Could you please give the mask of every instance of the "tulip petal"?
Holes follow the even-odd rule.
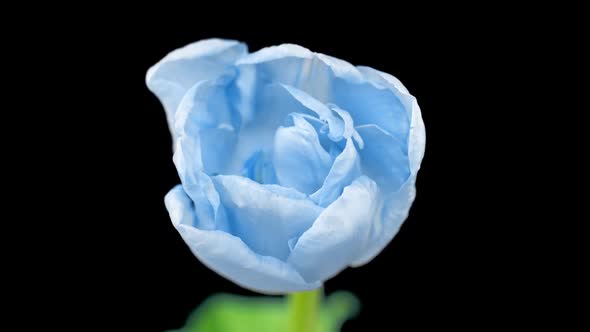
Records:
[[[398,232],[402,224],[408,216],[410,208],[415,198],[415,178],[411,177],[407,182],[403,184],[399,191],[390,194],[383,198],[384,206],[382,214],[377,216],[372,220],[371,227],[365,247],[359,251],[359,255],[351,260],[350,267],[356,267],[364,265],[370,261],[382,251]]]
[[[149,69],[146,76],[146,83],[148,87],[160,100],[166,111],[169,124],[174,138],[174,121],[177,108],[185,93],[194,85],[200,81],[214,79],[222,74],[232,70],[233,65],[236,60],[247,53],[247,45],[236,41],[216,39],[207,39],[196,42],[175,50],[170,53]]]
[[[381,86],[386,88],[393,92],[399,100],[407,114],[407,118],[410,119],[410,127],[408,147],[410,151],[408,152],[412,170],[413,172],[418,170],[421,161],[424,153],[425,143],[425,130],[420,109],[415,97],[410,94],[407,89],[397,78],[390,74],[379,71],[369,67],[357,66],[358,70],[362,72],[369,81],[376,86]],[[402,137],[402,139],[407,140],[407,137]]]
[[[341,119],[343,119],[344,124],[342,133],[342,137],[347,138],[353,137],[358,144],[360,149],[364,149],[364,142],[362,138],[359,134],[354,127],[354,122],[352,118],[348,112],[340,108],[336,105],[331,105],[331,109],[339,115]]]
[[[307,121],[303,115],[295,113],[291,115],[294,125],[289,127],[280,127],[275,134],[273,160],[276,172],[278,183],[284,186],[297,189],[299,191],[308,194],[315,192],[322,184],[332,165],[332,159],[329,153],[325,151],[321,144],[317,133],[314,127]]]
[[[408,149],[410,168],[414,176],[416,176],[419,170],[425,151],[426,137],[425,126],[422,118],[421,111],[416,99],[413,97],[412,104],[412,110],[410,130],[408,141]]]
[[[255,252],[260,255],[271,256],[282,260],[286,259],[290,252],[288,241],[303,234],[313,223],[323,209],[315,204],[304,194],[292,189],[274,185],[263,185],[244,177],[230,175],[224,176],[220,175],[212,178],[219,195],[227,217],[230,231],[234,236],[238,236]]]
[[[226,93],[225,84],[226,78],[222,77],[221,80],[201,81],[188,90],[181,102],[175,115],[175,130],[178,136],[175,148],[174,160],[181,179],[186,179],[191,176],[191,172],[202,171],[208,174],[224,173],[229,162],[236,144],[237,135],[231,110]]]
[[[239,238],[225,232],[201,230],[192,226],[195,217],[190,198],[186,195],[181,187],[177,186],[168,193],[165,199],[166,205],[173,223],[195,256],[204,264],[221,275],[241,286],[259,292],[273,294],[309,290],[322,286],[320,282],[307,283],[297,271],[287,264],[273,257],[259,255],[254,252]]]
[[[331,204],[341,195],[344,188],[349,185],[358,177],[362,174],[361,171],[360,159],[352,139],[347,139],[345,148],[336,158],[320,189],[311,195],[310,198],[320,206],[325,207]]]
[[[377,124],[388,133],[397,138],[402,142],[406,142],[409,129],[410,118],[400,100],[391,90],[383,88],[379,89],[374,85],[370,83],[352,84],[348,81],[340,79],[332,80],[333,88],[332,102],[347,111],[353,118],[356,126],[371,124]]]
[[[377,85],[386,86],[390,85],[396,90],[403,94],[410,95],[407,89],[397,78],[390,74],[382,72],[370,67],[366,66],[356,66],[357,69],[364,75],[366,79]]]
[[[365,146],[365,148],[359,151],[361,159],[363,174],[367,175],[377,183],[384,192],[392,192],[397,191],[410,175],[409,163],[405,145],[397,137],[393,136],[376,125],[364,125],[355,127],[364,140],[371,143]]]
[[[361,254],[361,250],[366,247],[372,220],[381,214],[382,207],[379,189],[376,183],[365,176],[361,176],[345,189],[340,197],[323,211],[313,225],[302,235],[294,246],[293,250],[287,261],[291,265],[303,276],[306,281],[326,280],[348,266],[353,259]]]
[[[282,87],[298,102],[304,107],[317,114],[320,119],[328,124],[329,131],[328,136],[331,140],[336,141],[341,140],[345,131],[345,124],[343,119],[335,116],[330,108],[303,91],[291,86],[282,84]]]
[[[416,194],[415,186],[416,178],[424,153],[426,135],[420,109],[414,97],[409,94],[407,90],[400,81],[391,75],[366,67],[357,67],[370,80],[389,89],[397,95],[411,118],[409,134],[407,138],[408,144],[407,155],[410,174],[398,190],[391,193],[384,198],[385,206],[382,217],[374,220],[370,234],[370,240],[367,247],[363,250],[361,255],[354,260],[351,266],[362,266],[378,255],[397,233],[402,224],[408,215]],[[362,133],[364,129],[356,128]]]

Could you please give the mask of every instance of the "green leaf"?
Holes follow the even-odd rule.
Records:
[[[260,297],[247,297],[225,294],[219,294],[211,297],[204,302],[191,316],[184,327],[175,332],[275,332],[288,331],[289,314],[286,300],[282,298]],[[339,331],[343,323],[358,313],[360,305],[358,300],[353,294],[346,292],[338,292],[331,295],[322,301],[320,308],[317,332],[335,332]]]

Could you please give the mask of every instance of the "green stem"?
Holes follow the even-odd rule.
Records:
[[[322,288],[317,288],[319,289],[304,292],[292,293],[288,295],[288,309],[289,311],[288,332],[316,332],[318,329],[319,310],[322,293]]]

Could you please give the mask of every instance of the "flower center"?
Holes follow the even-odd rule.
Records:
[[[272,160],[267,152],[261,151],[263,150],[258,150],[251,155],[244,163],[241,171],[241,175],[261,184],[273,184],[277,182],[275,173],[274,168],[272,164]]]

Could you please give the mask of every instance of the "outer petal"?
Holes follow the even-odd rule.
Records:
[[[424,124],[421,114],[420,108],[415,97],[410,94],[405,86],[395,77],[390,74],[379,71],[369,67],[357,66],[358,70],[364,74],[367,80],[376,86],[382,86],[393,92],[402,104],[405,111],[410,122],[410,128],[408,136],[402,138],[408,141],[408,154],[410,162],[410,167],[413,173],[417,173],[424,154],[426,137]]]
[[[408,135],[410,119],[409,115],[397,96],[390,89],[379,88],[369,82],[365,82],[360,84],[352,84],[348,81],[341,79],[334,79],[332,83],[333,94],[332,99],[335,104],[349,112],[353,119],[356,126],[371,124],[377,124],[391,135],[405,143]]]
[[[410,168],[411,172],[410,176],[398,191],[391,193],[384,198],[384,204],[385,208],[382,215],[374,220],[372,226],[366,248],[361,252],[363,253],[350,264],[354,267],[366,264],[379,254],[398,232],[402,224],[408,216],[411,207],[416,195],[415,183],[417,174],[424,151],[424,141],[425,139],[424,126],[418,112],[414,112],[414,121],[420,122],[412,125],[412,131],[410,135]]]
[[[315,289],[321,286],[320,282],[307,283],[292,267],[273,257],[263,256],[257,254],[252,251],[238,238],[222,231],[204,231],[191,226],[195,217],[190,198],[186,195],[181,187],[177,186],[169,192],[165,199],[166,205],[173,223],[195,256],[203,263],[216,272],[243,287],[263,293],[283,293]]]
[[[351,261],[362,254],[362,250],[367,246],[372,220],[381,213],[382,208],[379,189],[375,182],[363,175],[345,188],[343,194],[333,203],[323,211],[311,228],[302,235],[297,242],[287,262],[295,267],[307,281],[327,280],[349,265]]]
[[[172,132],[176,110],[185,93],[195,84],[200,81],[213,79],[229,70],[236,60],[247,53],[247,45],[231,40],[207,39],[196,42],[175,50],[167,55],[161,60],[149,69],[146,75],[146,83],[148,87],[161,101],[166,111],[169,124]]]
[[[304,195],[296,190],[275,185],[262,185],[247,178],[236,176],[220,176],[213,177],[213,181],[218,192],[228,220],[230,232],[241,239],[257,254],[274,257],[283,260],[287,258],[290,252],[289,240],[297,238],[310,227],[323,210]]]
[[[425,151],[425,129],[420,110],[415,98],[411,96],[401,82],[391,75],[366,67],[358,67],[364,74],[376,84],[386,87],[395,93],[402,102],[411,119],[409,135],[405,138],[408,142],[407,148],[410,175],[397,191],[391,193],[385,197],[384,209],[380,218],[376,218],[373,223],[367,247],[362,252],[363,254],[356,258],[350,266],[359,266],[365,264],[378,255],[397,233],[403,222],[407,217],[416,193],[415,187],[416,177]]]
[[[217,80],[201,81],[188,90],[181,102],[175,115],[175,131],[178,136],[174,158],[181,179],[189,178],[195,171],[203,171],[209,174],[224,173],[227,165],[231,159],[236,142],[237,134],[229,100],[226,93],[226,81],[232,78],[231,77],[222,77]]]
[[[408,90],[404,86],[399,79],[390,74],[382,72],[373,68],[366,66],[355,66],[359,71],[365,75],[365,78],[375,84],[386,86],[390,85],[401,93],[404,94],[409,94]]]
[[[361,157],[363,174],[367,175],[374,180],[380,187],[386,193],[398,191],[403,183],[407,180],[410,175],[410,168],[407,153],[406,144],[382,129],[377,125],[365,125],[356,127],[356,129],[362,137],[368,143],[359,153]]]
[[[423,158],[425,150],[426,136],[425,128],[420,109],[415,98],[412,99],[412,110],[411,123],[409,137],[409,147],[408,151],[409,157],[410,167],[412,174],[416,175],[420,168],[421,162]]]
[[[384,208],[380,214],[374,217],[365,247],[359,251],[359,255],[351,260],[350,266],[357,267],[366,264],[381,252],[398,232],[402,224],[408,216],[410,208],[415,197],[415,178],[411,177],[407,182],[403,184],[399,191],[385,196],[383,204]]]

